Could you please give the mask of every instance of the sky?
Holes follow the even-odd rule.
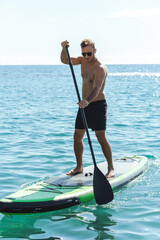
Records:
[[[11,0],[0,0],[0,65],[24,65],[47,64],[51,65],[56,64],[61,64],[60,58],[61,44],[62,40],[68,40],[70,44],[70,55],[74,57],[81,55],[80,43],[84,38],[89,38],[96,42],[97,56],[99,60],[106,64],[160,64],[160,0],[78,0]]]

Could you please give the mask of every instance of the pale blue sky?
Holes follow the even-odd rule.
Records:
[[[90,38],[95,41],[97,50],[97,57],[106,64],[119,63],[160,63],[160,33],[159,29],[160,21],[160,0],[79,0],[23,0],[0,0],[0,65],[11,64],[60,64],[59,56],[61,51],[60,42],[67,39],[70,43],[70,55],[77,56],[81,54],[80,43],[84,38]]]

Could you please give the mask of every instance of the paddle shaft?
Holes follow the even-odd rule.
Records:
[[[90,148],[91,153],[94,165],[95,166],[97,166],[94,153],[93,149],[92,144],[89,133],[88,128],[87,122],[84,110],[83,108],[80,108],[81,114],[83,121],[87,136],[88,140],[88,141]],[[67,54],[70,67],[74,82],[74,84],[75,86],[78,99],[79,103],[81,100],[81,98],[79,92],[77,83],[73,68],[73,65],[72,65],[68,49],[67,45],[66,48],[65,46]]]

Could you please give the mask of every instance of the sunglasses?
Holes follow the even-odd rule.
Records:
[[[94,53],[92,52],[82,52],[83,57],[87,56],[86,55],[90,56]]]

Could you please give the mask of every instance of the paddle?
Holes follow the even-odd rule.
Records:
[[[107,179],[97,166],[94,154],[90,137],[87,124],[85,113],[83,108],[80,108],[81,113],[84,125],[87,135],[88,141],[90,148],[91,153],[94,165],[94,170],[93,183],[93,187],[95,199],[97,203],[97,204],[102,205],[100,204],[105,204],[113,200],[113,192],[111,187]],[[75,76],[69,53],[67,45],[65,48],[67,53],[69,63],[71,71],[75,86],[77,94],[78,100],[80,103],[81,99],[79,92],[78,87]]]

